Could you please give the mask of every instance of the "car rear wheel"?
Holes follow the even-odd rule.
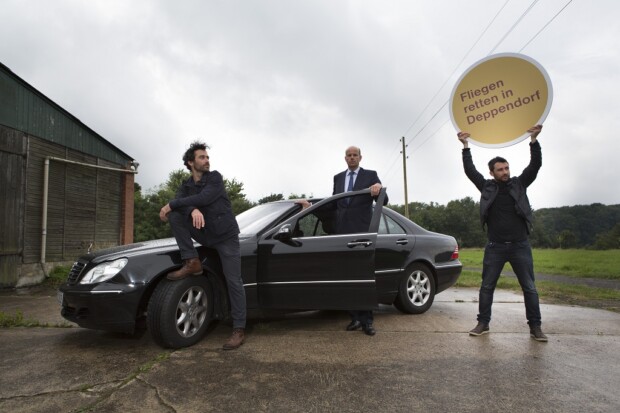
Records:
[[[178,281],[170,281],[164,278],[160,281],[150,299],[147,312],[147,326],[154,340],[160,345],[167,348],[178,348],[190,346],[198,342],[203,336],[212,318],[212,307],[213,295],[210,283],[205,276],[191,276]]]
[[[415,263],[408,267],[406,272],[400,282],[397,298],[394,304],[400,311],[411,314],[420,314],[426,312],[432,305],[436,291],[435,282],[432,273],[426,265]]]

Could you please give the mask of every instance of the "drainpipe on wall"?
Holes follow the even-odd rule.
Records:
[[[51,160],[66,163],[88,167],[126,173],[137,174],[138,163],[132,160],[132,166],[136,169],[131,169],[131,170],[94,165],[55,157],[47,156],[44,161],[43,193],[42,218],[41,247],[40,264],[47,279],[48,275],[45,270],[46,254],[47,224],[48,194],[49,180],[49,165]]]

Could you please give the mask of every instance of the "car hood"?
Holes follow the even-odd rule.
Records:
[[[80,256],[80,261],[92,261],[97,262],[124,257],[128,257],[137,254],[141,254],[146,251],[155,250],[167,250],[179,249],[174,238],[165,238],[167,239],[162,239],[124,245],[95,251],[81,257]]]
[[[79,258],[79,261],[85,262],[92,261],[95,263],[111,260],[123,257],[130,257],[136,255],[142,255],[147,252],[155,253],[156,252],[166,252],[174,250],[178,250],[178,246],[174,238],[167,238],[163,239],[153,240],[130,244],[94,251]],[[248,242],[254,239],[255,235],[240,235],[240,243]],[[196,242],[195,246],[200,246]]]

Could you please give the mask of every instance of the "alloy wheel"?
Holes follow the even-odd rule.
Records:
[[[187,338],[193,336],[200,328],[206,320],[208,313],[208,304],[207,295],[204,289],[199,286],[192,286],[184,293],[178,303],[176,311],[176,327],[178,332],[182,337]]]

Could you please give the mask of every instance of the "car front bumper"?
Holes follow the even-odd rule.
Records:
[[[61,305],[61,315],[67,320],[85,328],[127,333],[133,333],[135,329],[138,307],[144,289],[144,285],[102,283],[91,285],[61,285],[58,291],[58,298]]]

